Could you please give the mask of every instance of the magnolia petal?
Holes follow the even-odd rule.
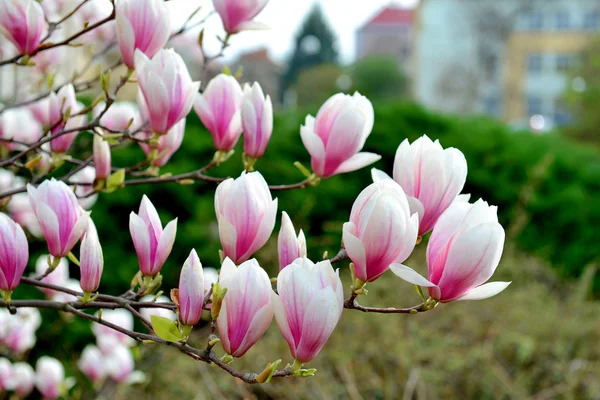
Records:
[[[83,212],[71,230],[68,238],[67,243],[63,244],[62,252],[64,257],[72,250],[75,245],[82,237],[86,230],[88,225],[89,217],[91,213],[90,211],[85,211],[87,212]]]
[[[498,294],[507,288],[512,282],[504,282],[498,281],[496,282],[490,282],[482,285],[475,288],[463,295],[453,300],[455,301],[464,300],[480,300],[489,298],[494,296]]]
[[[60,241],[60,230],[58,218],[54,211],[47,205],[45,203],[39,202],[36,207],[34,207],[40,226],[48,245],[49,251],[54,257],[60,257],[62,252],[62,247]]]
[[[138,258],[142,273],[147,274],[151,273],[150,239],[148,229],[145,223],[138,215],[131,211],[130,218],[130,222],[129,224],[130,232]]]
[[[390,265],[390,269],[395,275],[404,280],[412,284],[424,287],[435,287],[436,285],[432,283],[425,278],[417,272],[411,268],[402,264],[395,263]]]
[[[374,163],[381,159],[380,155],[373,153],[365,152],[361,152],[356,154],[347,160],[341,163],[336,170],[335,173],[336,174],[351,172],[362,168]]]
[[[255,313],[249,325],[245,336],[242,342],[236,350],[231,353],[234,357],[241,357],[262,337],[271,323],[274,313],[271,301],[267,302],[260,310]]]
[[[376,182],[387,179],[392,179],[388,174],[381,170],[374,168],[371,169],[371,174],[373,182]]]
[[[170,254],[175,240],[177,228],[177,223],[178,219],[176,218],[167,224],[158,242],[152,272],[153,270],[154,274],[158,273],[166,261],[166,260]]]

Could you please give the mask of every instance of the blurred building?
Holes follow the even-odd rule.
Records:
[[[240,81],[242,83],[248,83],[259,82],[265,94],[269,94],[274,104],[278,103],[281,77],[283,68],[272,60],[269,55],[267,49],[260,49],[260,50],[244,53],[236,60],[231,69],[232,73],[235,73],[239,67],[242,67],[242,75]]]
[[[577,56],[600,31],[600,2],[595,0],[482,0],[476,2],[469,0],[422,0],[416,14],[415,95],[424,104],[440,111],[464,113],[486,113],[502,119],[517,126],[530,126],[535,129],[543,129],[553,125],[567,124],[570,118],[560,100],[568,85],[572,84],[568,75],[569,68],[577,62]]]
[[[356,34],[356,58],[360,59],[372,56],[379,56],[384,55],[396,58],[403,67],[405,71],[410,74],[412,70],[413,40],[414,28],[413,30],[414,10],[410,9],[406,9],[390,6],[382,9],[360,28]]]

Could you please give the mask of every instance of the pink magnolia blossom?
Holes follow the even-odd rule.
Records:
[[[65,373],[64,368],[60,361],[54,358],[46,356],[41,356],[36,363],[36,374],[35,383],[38,390],[45,399],[51,400],[56,399],[61,396],[61,387],[65,379]]]
[[[202,265],[196,251],[192,250],[189,256],[186,260],[181,271],[179,283],[179,313],[181,322],[185,325],[193,326],[197,324],[202,316],[203,304],[205,295],[204,286],[204,281]]]
[[[82,352],[81,357],[77,364],[79,368],[84,374],[87,377],[93,382],[102,382],[106,376],[106,372],[104,356],[99,348],[93,345],[87,345]]]
[[[44,181],[37,189],[28,183],[27,188],[30,201],[41,227],[44,236],[48,244],[49,252],[55,257],[64,257],[70,252],[86,230],[90,213],[83,210],[79,204],[72,190],[64,182],[53,179]]]
[[[11,382],[13,370],[11,362],[7,359],[2,357],[0,360],[0,394],[11,389]]]
[[[109,177],[111,173],[111,153],[110,144],[104,140],[102,136],[96,133],[93,140],[93,158],[95,170],[95,174],[97,179],[105,179]]]
[[[29,256],[29,251],[27,239],[21,227],[4,213],[0,213],[0,290],[7,291],[12,291],[17,288],[27,264]]]
[[[277,281],[277,290],[278,294],[272,293],[275,316],[278,326],[289,345],[292,356],[300,362],[308,362],[315,358],[333,331],[341,316],[343,309],[343,288],[338,272],[334,271],[328,259],[315,264],[307,258],[299,258],[280,272]]]
[[[273,309],[271,295],[272,291],[269,277],[254,258],[249,260],[236,267],[231,259],[225,258],[220,271],[219,282],[220,286],[227,289],[217,321],[220,336],[225,352],[235,357],[241,357],[260,339],[272,321],[273,315]]]
[[[186,117],[192,107],[200,86],[200,82],[192,82],[190,75],[182,58],[171,49],[166,50],[162,49],[151,59],[138,50],[135,54],[135,68],[137,73],[139,86],[138,105],[143,114],[148,116],[150,130],[158,134],[166,134],[178,122]]]
[[[202,94],[198,95],[195,101],[194,109],[204,125],[211,134],[216,149],[222,151],[229,151],[235,146],[242,132],[241,107],[243,93],[240,85],[234,77],[224,74],[220,74],[209,82],[206,88]]]
[[[28,396],[33,390],[35,383],[35,373],[32,367],[28,364],[24,362],[18,362],[13,364],[13,371],[11,379],[11,388],[19,398],[24,398]]]
[[[77,115],[84,107],[82,103],[77,102],[75,95],[73,84],[64,85],[58,92],[52,92],[49,97],[48,104],[49,108],[48,115],[47,128],[52,127],[51,134],[54,135],[64,130],[68,130],[69,132],[56,137],[50,141],[51,150],[56,153],[66,153],[79,133],[76,128],[83,126],[87,118],[87,115]],[[70,117],[65,123],[64,116],[70,108]]]
[[[103,252],[99,240],[96,228],[91,218],[88,223],[88,226],[81,242],[80,255],[80,269],[81,273],[80,278],[80,286],[83,291],[89,293],[95,292],[98,288],[102,274],[104,265]]]
[[[400,264],[391,265],[392,271],[401,278],[411,283],[429,288],[429,293],[432,298],[443,303],[459,300],[479,300],[494,296],[504,290],[511,282],[496,282],[486,283],[497,267],[502,253],[505,236],[504,230],[497,220],[497,207],[489,205],[481,199],[473,204],[461,201],[453,204],[442,214],[432,232],[427,249],[428,280],[413,270]]]
[[[104,364],[107,376],[108,376],[117,383],[122,383],[127,382],[134,369],[135,366],[133,357],[129,348],[122,345],[118,345],[108,350],[104,355]]]
[[[0,140],[0,146],[6,147],[9,151],[22,150],[26,148],[28,144],[32,144],[40,139],[43,132],[42,126],[34,119],[30,109],[23,107],[18,108],[9,109],[0,114],[0,139],[13,140],[20,143],[6,142]]]
[[[397,183],[391,180],[384,180],[370,185],[362,191],[354,202],[350,216],[350,221],[345,223],[343,227],[343,239],[345,248],[349,257],[354,264],[356,277],[365,282],[372,282],[388,270],[390,264],[404,262],[412,252],[416,243],[419,223],[417,213],[411,214],[407,198],[402,189]]]
[[[419,235],[423,235],[432,229],[440,216],[456,199],[465,184],[467,173],[467,165],[464,155],[458,149],[452,148],[443,149],[438,141],[433,142],[426,135],[409,144],[407,139],[401,143],[397,150],[394,163],[393,178],[401,186],[408,197],[412,212],[418,212],[420,219]],[[389,178],[386,174],[377,170],[373,170],[374,181]]]
[[[120,0],[116,2],[116,28],[117,38],[124,64],[131,69],[134,69],[136,63],[134,56],[137,49],[151,59],[158,51],[164,47],[168,40],[170,33],[170,18],[167,6],[163,0]]]
[[[47,28],[44,16],[44,12],[40,4],[34,0],[0,0],[0,33],[15,45],[21,54],[31,55],[36,51],[43,37],[47,31]]]
[[[162,167],[169,161],[171,157],[180,147],[182,143],[185,131],[186,124],[186,120],[182,119],[169,130],[166,135],[161,135],[158,139],[157,154],[157,158],[152,161],[152,165],[156,167]],[[147,143],[140,142],[140,146],[146,155],[149,156],[152,152],[152,147]],[[149,139],[154,135],[150,132],[144,132],[143,137]]]
[[[221,243],[225,256],[230,258],[237,264],[249,259],[253,253],[263,247],[273,230],[275,223],[277,208],[277,199],[273,200],[267,184],[262,175],[258,172],[245,173],[244,171],[238,179],[228,179],[222,182],[217,188],[215,196],[215,208],[218,224]]]
[[[303,143],[311,156],[312,169],[317,176],[327,178],[334,175],[353,171],[362,168],[375,162],[382,157],[378,155],[366,152],[360,152],[372,130],[374,121],[374,112],[371,102],[357,92],[352,96],[340,93],[333,96],[325,102],[318,112],[316,118],[308,115],[305,122],[300,131]]]
[[[260,158],[264,153],[272,134],[273,126],[273,106],[269,95],[265,97],[259,83],[255,82],[252,86],[245,85],[243,91],[243,96],[241,110],[242,125],[244,134],[244,151],[247,156],[255,158]]]
[[[145,276],[156,276],[162,267],[170,253],[175,239],[177,226],[177,218],[169,222],[163,231],[161,222],[155,207],[144,194],[140,207],[138,215],[131,211],[129,228],[134,244],[138,258],[141,272]]]
[[[42,282],[59,286],[63,286],[69,278],[69,265],[66,258],[62,258],[55,269],[42,279]],[[48,259],[49,255],[45,254],[38,257],[36,261],[35,275],[38,276],[45,274],[49,268]],[[43,288],[38,288],[49,298],[53,297],[57,292],[51,289]]]
[[[255,29],[261,29],[265,27],[264,24],[252,21],[264,8],[267,4],[269,0],[248,0],[244,1],[234,0],[213,0],[214,7],[221,17],[225,31],[230,34],[234,34],[244,30]]]
[[[178,319],[175,313],[169,309],[164,308],[150,307],[147,308],[140,308],[140,313],[146,320],[151,321],[151,316],[155,315],[169,319],[175,321]],[[171,300],[165,296],[160,296],[156,299],[154,295],[148,295],[141,298],[139,302],[154,303],[171,303]]]
[[[98,347],[104,352],[110,352],[111,349],[117,346],[131,346],[135,344],[135,341],[130,337],[121,332],[115,330],[107,326],[93,322],[92,326],[92,330],[96,338]],[[132,314],[126,310],[122,309],[118,309],[112,310],[104,309],[102,313],[102,319],[106,322],[108,322],[128,330],[133,330],[134,322]]]
[[[303,231],[301,229],[297,237],[296,235],[293,224],[288,214],[284,211],[282,214],[282,223],[278,238],[278,246],[279,266],[280,270],[291,264],[295,259],[307,256],[306,241]]]
[[[83,209],[87,210],[91,209],[97,200],[98,194],[95,193],[93,184],[96,179],[96,169],[92,166],[87,166],[71,176],[70,182],[74,184],[72,188],[77,198],[79,203]]]
[[[15,222],[16,222],[34,236],[39,238],[42,237],[41,228],[30,202],[27,193],[20,193],[13,196],[8,204],[7,209]]]
[[[75,15],[82,24],[86,22],[90,25],[100,22],[111,15],[112,9],[112,5],[110,0],[93,0],[95,1],[90,1],[83,5]],[[94,29],[87,33],[84,38],[109,43],[115,39],[115,35],[116,25],[115,21],[109,21]]]
[[[126,101],[120,101],[112,104],[104,114],[101,113],[105,110],[106,104],[102,101],[94,108],[93,113],[94,118],[96,118],[102,114],[99,121],[101,126],[112,131],[117,131],[122,132],[126,130],[131,120],[133,120],[130,127],[131,131],[136,129],[142,124],[142,118],[140,114],[140,111],[135,103]]]

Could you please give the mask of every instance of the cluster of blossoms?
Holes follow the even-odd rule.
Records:
[[[289,371],[302,374],[299,367],[315,358],[335,329],[344,308],[360,308],[355,298],[365,293],[363,286],[378,279],[388,271],[418,287],[424,303],[410,311],[428,311],[440,303],[488,298],[507,288],[509,282],[487,282],[497,268],[504,245],[504,230],[498,222],[496,208],[481,200],[469,204],[469,196],[461,195],[467,176],[467,163],[460,150],[443,147],[426,136],[399,144],[392,175],[373,169],[373,182],[358,195],[340,234],[343,242],[339,260],[309,260],[305,235],[296,231],[289,215],[283,210],[278,238],[279,274],[272,281],[254,255],[272,236],[280,208],[263,176],[253,166],[264,155],[273,132],[273,104],[257,82],[242,87],[236,78],[224,73],[212,78],[200,94],[200,82],[194,82],[180,54],[165,47],[172,35],[167,5],[161,0],[117,0],[106,8],[90,1],[73,14],[99,28],[82,32],[92,40],[117,43],[123,64],[129,69],[113,95],[135,73],[138,82],[137,103],[115,102],[105,75],[101,78],[103,95],[88,109],[76,99],[78,91],[72,82],[53,88],[48,95],[22,106],[0,111],[0,143],[5,153],[40,151],[25,167],[42,178],[73,159],[68,153],[80,132],[93,131],[90,160],[80,163],[72,175],[27,183],[12,170],[0,169],[0,194],[15,192],[5,205],[10,216],[0,213],[0,289],[5,307],[14,306],[13,292],[20,286],[29,258],[29,244],[23,228],[46,241],[49,254],[36,262],[36,277],[50,305],[62,311],[94,305],[105,267],[101,242],[89,210],[100,192],[110,192],[127,184],[125,169],[112,168],[113,145],[126,139],[138,142],[145,155],[151,182],[182,144],[187,116],[193,109],[212,136],[216,154],[209,168],[226,161],[243,134],[245,171],[237,178],[219,179],[214,205],[222,251],[220,270],[205,268],[193,248],[181,269],[178,287],[171,290],[170,299],[153,296],[163,282],[160,273],[176,243],[177,218],[164,225],[150,199],[143,195],[139,209],[130,213],[129,228],[140,271],[134,278],[131,296],[119,297],[114,310],[103,309],[92,318],[96,344],[85,347],[77,366],[93,382],[129,383],[144,379],[135,369],[131,348],[135,343],[134,316],[157,335],[142,336],[179,344],[187,342],[192,328],[200,322],[204,311],[210,311],[212,331],[205,358],[219,341],[225,354],[219,361],[224,364],[242,356],[262,337],[274,318],[295,362]],[[338,93],[325,102],[314,117],[309,115],[299,128],[300,138],[311,158],[312,172],[301,166],[306,178],[298,187],[313,186],[330,177],[369,166],[381,157],[362,150],[374,126],[374,108],[366,96]],[[65,56],[55,54],[62,46],[48,48],[47,35],[56,43],[65,35],[46,24],[69,10],[62,1],[0,0],[0,33],[15,46],[20,67],[35,63],[38,73],[45,74]],[[35,371],[0,359],[0,390],[13,390],[20,396],[35,385],[45,398],[54,399],[70,387],[59,361],[40,357]],[[0,342],[15,353],[33,347],[40,315],[20,307],[16,316],[0,313]],[[253,20],[268,1],[213,0],[227,34],[222,43],[242,30],[259,27]],[[431,232],[427,248],[427,278],[403,264],[427,233]],[[339,272],[331,263],[348,257],[352,276],[349,300],[345,300]],[[70,279],[66,258],[74,260],[80,270],[80,280]],[[29,385],[16,386],[23,375],[30,376]],[[139,311],[123,307],[136,300]],[[26,194],[15,190],[26,185]]]
[[[43,356],[37,360],[34,371],[31,365],[25,362],[19,362],[11,363],[7,358],[0,358],[0,393],[9,392],[13,392],[16,398],[24,398],[28,396],[33,392],[34,388],[38,390],[42,398],[50,400],[58,399],[61,395],[67,392],[75,383],[74,378],[70,377],[65,377],[65,371],[61,362],[53,357]]]

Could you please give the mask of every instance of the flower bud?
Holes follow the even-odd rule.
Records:
[[[202,94],[198,95],[195,101],[194,109],[204,125],[211,134],[216,149],[220,151],[229,151],[235,146],[242,132],[241,109],[241,105],[243,93],[240,85],[234,77],[223,74],[219,74],[209,82],[206,88]]]
[[[33,0],[0,0],[0,33],[15,45],[21,54],[31,55],[36,51],[47,30],[43,9],[37,1]]]
[[[119,45],[124,64],[130,69],[134,69],[135,65],[134,53],[138,50],[150,58],[166,45],[170,34],[170,19],[168,8],[163,0],[120,0],[116,2],[116,23],[117,41]]]
[[[192,82],[190,75],[184,62],[180,55],[176,53],[171,49],[167,50],[161,50],[151,59],[138,50],[135,54],[135,68],[137,73],[139,86],[138,105],[143,115],[148,115],[150,129],[156,134],[166,134],[176,123],[185,118],[191,109],[200,87],[200,82]]]
[[[265,97],[259,83],[255,82],[252,86],[245,85],[243,91],[243,96],[241,110],[242,125],[244,134],[244,151],[247,156],[254,158],[260,158],[264,153],[272,134],[273,126],[273,106],[269,95]]]
[[[401,186],[408,197],[412,212],[418,212],[420,219],[419,235],[423,235],[431,230],[440,216],[457,198],[464,186],[467,174],[467,165],[464,155],[458,150],[454,148],[443,149],[437,139],[434,143],[427,136],[423,136],[411,144],[405,139],[398,148],[395,157],[393,175],[395,181]],[[380,171],[374,170],[373,176],[375,180],[389,177]]]
[[[265,244],[273,230],[275,223],[277,208],[277,199],[273,200],[267,184],[259,172],[243,173],[236,179],[228,179],[222,182],[217,188],[215,196],[215,208],[221,242],[224,254],[238,264],[248,259]]]
[[[195,250],[192,250],[189,256],[186,260],[181,271],[179,283],[179,312],[180,320],[184,325],[193,326],[197,324],[202,316],[202,312],[204,299],[204,281],[202,265]]]
[[[80,284],[82,291],[89,293],[95,292],[98,288],[102,274],[104,265],[103,254],[96,229],[92,220],[90,219],[88,223],[88,227],[86,232],[82,239],[80,253],[80,267],[81,273]]]
[[[85,212],[80,206],[72,190],[64,182],[53,179],[43,181],[37,188],[28,183],[27,188],[31,205],[40,224],[42,232],[48,244],[50,254],[56,257],[66,257],[86,230],[90,212]]]
[[[27,239],[22,228],[4,213],[0,213],[0,251],[0,290],[7,291],[12,291],[17,288],[27,264],[29,256],[29,251]]]
[[[272,321],[273,315],[273,309],[271,295],[272,291],[270,281],[268,276],[255,259],[247,261],[236,267],[231,259],[225,258],[220,273],[219,282],[220,286],[227,289],[217,321],[220,336],[225,352],[234,357],[241,357],[260,339]]]
[[[19,398],[24,398],[28,396],[33,390],[35,383],[35,373],[32,367],[28,364],[24,362],[18,362],[13,364],[13,370],[11,380],[11,388]]]
[[[504,230],[497,220],[497,207],[489,205],[481,199],[475,203],[457,202],[450,206],[439,219],[434,228],[427,247],[428,280],[409,268],[398,263],[391,266],[392,271],[401,278],[411,283],[429,288],[429,294],[434,300],[444,303],[459,300],[479,300],[494,296],[504,290],[511,282],[497,282],[485,283],[493,274],[498,265],[502,253],[505,236]]]
[[[372,153],[360,152],[373,127],[374,113],[371,102],[357,92],[352,96],[340,93],[333,96],[325,102],[318,112],[316,118],[310,115],[306,117],[305,125],[301,127],[301,140],[311,156],[311,165],[315,174],[322,178],[327,178],[337,174],[349,172],[362,168],[379,160],[381,156]]]
[[[86,376],[94,383],[103,381],[106,376],[106,370],[104,364],[104,357],[99,348],[93,345],[87,345],[82,352],[81,357],[77,364],[79,368],[83,373]]]
[[[419,220],[416,213],[411,215],[408,201],[401,187],[391,179],[371,184],[360,193],[353,205],[349,221],[343,225],[343,236],[344,246],[350,259],[354,264],[354,271],[358,279],[365,282],[372,282],[388,270],[391,264],[404,262],[412,252],[416,243]]]
[[[57,399],[61,394],[61,386],[65,379],[65,375],[64,368],[60,361],[54,358],[46,356],[42,356],[36,363],[36,376],[35,380],[37,389],[45,399]]]
[[[299,258],[280,272],[277,281],[278,294],[272,293],[274,310],[277,323],[290,348],[292,356],[299,362],[308,362],[315,358],[333,331],[341,316],[343,309],[343,288],[338,273],[334,271],[328,259],[315,264],[307,258]]]
[[[94,165],[96,172],[96,179],[106,179],[110,176],[111,172],[111,153],[110,144],[102,138],[102,136],[95,133],[93,141],[93,155]]]
[[[158,146],[156,147],[157,157],[152,160],[152,166],[161,167],[167,163],[171,157],[181,146],[183,139],[187,120],[183,119],[175,124],[165,135],[161,135],[158,139]],[[146,155],[146,156],[150,156],[152,152],[152,146],[147,143],[140,142],[140,146]],[[150,132],[144,133],[145,139],[149,139],[154,135]]]
[[[304,234],[301,229],[297,237],[296,235],[293,224],[285,210],[282,214],[282,223],[278,238],[278,246],[279,266],[281,270],[293,262],[295,259],[307,256],[306,242]]]
[[[162,267],[170,253],[175,239],[177,226],[177,218],[169,222],[163,231],[161,221],[155,208],[148,198],[144,194],[140,207],[138,215],[131,211],[129,226],[134,245],[138,258],[141,272],[145,276],[156,276]]]
[[[261,29],[265,26],[263,24],[252,21],[264,8],[267,4],[269,0],[252,0],[244,1],[222,0],[213,0],[213,6],[221,17],[225,31],[229,34],[234,34],[244,30],[255,29]]]

